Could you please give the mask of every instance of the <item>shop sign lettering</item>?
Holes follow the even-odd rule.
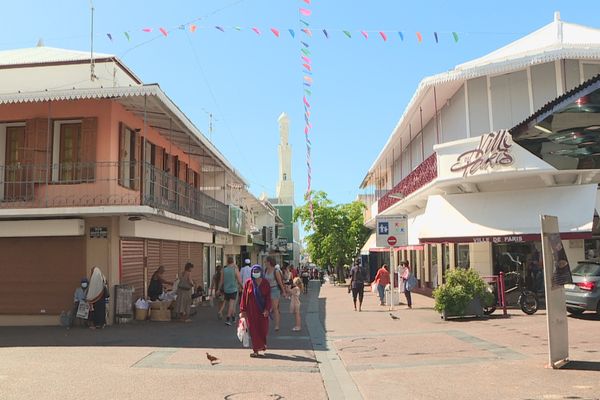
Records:
[[[483,237],[473,238],[473,242],[476,243],[490,242],[495,243],[520,243],[525,242],[525,241],[522,236],[495,236],[493,237]]]
[[[499,166],[507,166],[512,164],[514,160],[510,152],[512,146],[511,137],[507,130],[500,130],[500,131],[482,135],[480,142],[477,148],[463,153],[457,157],[456,163],[451,166],[451,172],[461,172],[464,178],[468,176],[487,169]]]

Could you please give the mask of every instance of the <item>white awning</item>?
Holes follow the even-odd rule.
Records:
[[[462,194],[458,195],[434,195],[429,197],[423,218],[417,226],[419,240],[423,242],[462,241],[468,242],[483,238],[517,235],[540,235],[540,214],[557,216],[561,233],[572,234],[590,234],[596,203],[597,184],[589,185],[550,187],[542,189]]]

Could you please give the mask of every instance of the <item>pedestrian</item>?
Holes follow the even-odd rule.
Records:
[[[155,301],[159,299],[159,296],[163,294],[164,290],[164,285],[168,284],[169,285],[173,285],[173,282],[170,282],[164,279],[163,275],[164,275],[165,270],[164,266],[159,266],[157,270],[153,274],[149,284],[147,293],[148,297],[151,301]]]
[[[384,299],[385,292],[385,288],[390,282],[390,277],[388,268],[387,264],[383,264],[381,268],[377,272],[377,273],[373,282],[377,284],[377,288],[380,300],[380,305],[383,306],[385,305],[385,297]]]
[[[247,280],[252,278],[251,277],[251,271],[252,267],[251,266],[251,260],[249,259],[244,259],[244,264],[240,271],[241,280],[243,286]]]
[[[69,323],[68,328],[73,327],[77,317],[76,315],[81,302],[85,302],[88,284],[89,283],[88,279],[85,277],[80,280],[80,285],[75,289],[73,300],[74,302],[71,314],[69,319]]]
[[[213,276],[210,290],[212,293],[212,298],[216,299],[218,309],[217,316],[220,321],[224,317],[222,315],[225,304],[223,300],[222,288],[220,285],[221,280],[222,268],[219,264],[216,267],[215,273]]]
[[[291,292],[290,313],[294,314],[295,318],[295,325],[292,329],[292,331],[300,331],[301,329],[300,299],[300,295],[303,290],[303,285],[302,281],[299,277],[295,277],[293,281],[293,286]]]
[[[412,274],[410,266],[408,261],[404,261],[400,264],[404,267],[401,276],[402,281],[403,279],[404,290],[405,296],[407,300],[408,309],[412,309],[412,299],[411,292],[417,284],[417,281],[414,275]]]
[[[108,289],[106,285],[106,280],[99,267],[93,267],[92,270],[88,288],[86,295],[86,300],[90,306],[90,313],[91,329],[102,329],[106,324],[106,302],[109,296]]]
[[[184,265],[184,270],[177,286],[177,297],[176,299],[175,310],[179,320],[183,322],[192,322],[189,318],[191,309],[193,288],[194,288],[194,284],[191,278],[191,271],[194,266],[189,262]]]
[[[305,294],[308,293],[308,288],[310,276],[309,278],[309,272],[307,268],[305,267],[302,272],[301,275],[303,286],[303,291]]]
[[[280,303],[280,298],[282,294],[285,296],[287,295],[280,267],[276,263],[274,256],[268,256],[265,261],[265,267],[264,277],[270,285],[272,310],[275,327],[274,328],[275,331],[279,331],[280,327],[280,311],[279,307]]]
[[[269,312],[272,307],[271,292],[271,288],[268,281],[264,277],[263,271],[261,265],[254,265],[251,270],[251,279],[245,282],[244,288],[242,292],[242,300],[240,304],[240,318],[245,318],[252,343],[253,353],[250,354],[251,357],[260,357],[259,351],[266,351],[267,338],[269,329]]]
[[[234,258],[231,256],[227,256],[227,264],[223,270],[221,275],[219,287],[222,287],[224,295],[224,303],[227,310],[225,325],[231,326],[235,319],[234,315],[238,288],[242,286],[242,282],[240,273],[234,262]]]
[[[352,292],[353,303],[355,312],[357,309],[356,301],[358,296],[359,304],[358,309],[359,313],[362,309],[362,306],[364,295],[365,272],[361,265],[359,260],[356,260],[354,265],[350,271],[350,276],[351,280],[349,286]]]

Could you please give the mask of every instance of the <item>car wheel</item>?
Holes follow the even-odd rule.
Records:
[[[585,311],[582,309],[567,307],[567,310],[570,314],[575,315],[580,315]]]

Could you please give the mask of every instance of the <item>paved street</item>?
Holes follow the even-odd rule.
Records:
[[[217,321],[213,308],[201,308],[190,324],[146,322],[110,327],[101,331],[52,327],[38,328],[0,328],[0,399],[242,399],[388,399],[392,398],[421,399],[597,399],[600,395],[600,339],[597,334],[600,321],[594,316],[569,320],[571,359],[579,361],[573,370],[553,370],[544,368],[547,358],[547,348],[544,312],[529,317],[513,309],[510,318],[494,317],[489,319],[445,322],[432,310],[433,300],[415,294],[415,308],[397,307],[393,312],[400,320],[392,320],[386,307],[380,307],[373,294],[366,293],[363,313],[352,311],[351,299],[344,287],[325,284],[320,291],[317,282],[312,282],[310,294],[303,299],[304,326],[302,332],[291,332],[292,319],[284,302],[282,330],[269,336],[269,351],[266,359],[250,359],[248,349],[242,349],[235,335],[235,329]],[[204,355],[207,350],[222,362],[212,367]]]

